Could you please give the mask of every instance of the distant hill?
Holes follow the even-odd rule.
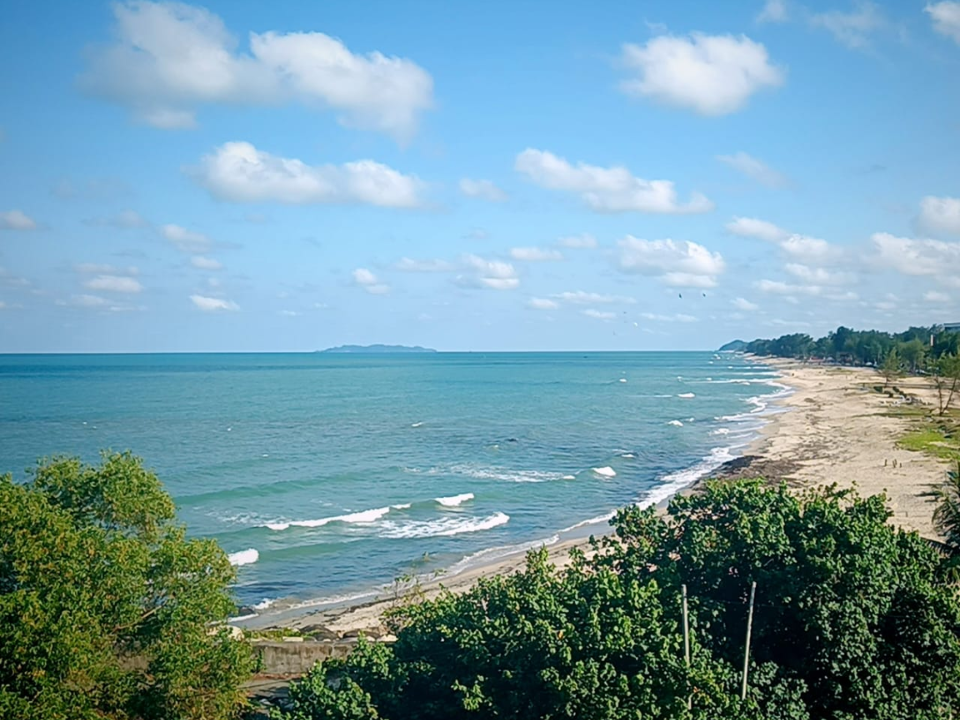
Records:
[[[435,349],[417,346],[389,345],[377,344],[365,346],[353,345],[344,345],[323,350],[318,352],[326,353],[353,354],[388,354],[411,353],[437,353]]]
[[[718,352],[741,352],[745,350],[748,343],[738,339],[733,341],[732,341],[725,344],[719,348]]]

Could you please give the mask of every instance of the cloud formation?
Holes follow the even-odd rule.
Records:
[[[187,171],[217,199],[243,203],[274,202],[293,205],[322,204],[362,204],[398,208],[413,208],[422,204],[418,195],[423,185],[416,177],[404,175],[383,164],[368,159],[337,165],[330,164],[311,166],[297,159],[280,157],[259,150],[248,142],[227,142],[203,158],[200,167]]]
[[[716,159],[765,186],[775,188],[785,187],[788,183],[787,178],[761,161],[744,152],[738,152],[733,155],[718,155]]]
[[[580,235],[561,237],[557,242],[558,245],[565,248],[578,249],[591,249],[597,247],[597,241],[595,237],[585,233]]]
[[[734,217],[726,226],[728,232],[743,237],[753,238],[776,244],[788,255],[795,259],[805,262],[822,262],[837,258],[840,253],[838,249],[825,240],[789,232],[767,221],[755,218]]]
[[[855,10],[851,12],[844,12],[835,10],[813,15],[810,20],[811,24],[816,27],[822,27],[831,33],[837,41],[852,49],[862,49],[869,46],[871,34],[880,29],[886,24],[884,19],[877,6],[869,0],[857,0]]]
[[[752,95],[763,89],[776,87],[784,83],[784,71],[771,64],[765,46],[744,36],[736,37],[731,35],[713,36],[695,32],[689,38],[664,35],[653,38],[644,45],[625,44],[621,58],[622,65],[637,73],[638,77],[621,82],[621,90],[628,95],[650,98],[663,104],[692,110],[704,116],[726,115],[741,109]]]
[[[930,16],[935,31],[953,39],[956,43],[960,44],[960,2],[947,0],[927,5],[923,10]]]
[[[664,180],[649,181],[633,176],[626,167],[618,166],[607,168],[580,163],[574,166],[565,159],[546,151],[528,148],[518,155],[515,162],[515,170],[537,185],[548,189],[576,193],[591,210],[604,213],[633,212],[672,214],[703,213],[714,209],[713,203],[700,193],[692,193],[688,203],[679,202],[673,182]]]
[[[960,198],[927,196],[922,199],[918,221],[919,228],[924,232],[936,237],[947,236],[960,236]]]
[[[559,251],[554,249],[534,247],[518,247],[510,249],[509,253],[512,259],[520,261],[534,262],[551,261],[559,261],[564,259],[563,254]]]
[[[213,240],[207,236],[201,233],[188,230],[181,226],[173,224],[167,224],[160,227],[160,232],[163,237],[175,245],[181,251],[187,253],[203,253],[210,249],[213,245]]]
[[[512,264],[502,261],[485,259],[475,255],[470,254],[463,257],[464,265],[474,271],[473,279],[460,277],[461,284],[476,285],[497,290],[511,290],[519,287],[520,281],[515,269]]]
[[[352,277],[355,284],[361,287],[367,292],[371,294],[380,295],[386,294],[391,290],[389,286],[381,282],[373,272],[366,268],[357,268],[352,273]]]
[[[195,268],[203,270],[214,271],[221,270],[223,267],[222,263],[213,258],[205,256],[196,255],[191,258],[191,265]]]
[[[565,302],[576,304],[632,304],[636,302],[635,298],[629,297],[581,291],[583,290],[563,292],[552,296]]]
[[[11,211],[0,212],[0,229],[9,230],[19,230],[23,231],[36,229],[38,226],[35,220],[19,210],[9,210]]]
[[[756,22],[761,23],[783,23],[789,21],[789,15],[786,0],[767,0],[761,11],[756,18]]]
[[[202,311],[207,312],[238,311],[239,307],[236,303],[226,299],[204,296],[196,294],[190,296],[191,301],[195,307]]]
[[[128,294],[133,294],[141,292],[143,288],[139,281],[132,277],[106,274],[102,274],[89,279],[83,283],[85,287],[92,290]]]
[[[527,307],[538,310],[554,310],[559,308],[559,304],[551,299],[541,298],[534,297],[529,299],[527,302]]]
[[[676,287],[694,287],[703,288],[716,286],[716,277],[725,271],[725,263],[720,253],[711,252],[703,246],[690,241],[658,240],[644,240],[629,235],[618,242],[619,253],[618,260],[618,268],[625,272],[659,276],[665,284]]]
[[[508,198],[507,194],[490,180],[477,180],[466,178],[462,178],[459,183],[460,190],[465,196],[475,198],[483,199],[492,202],[505,202]]]
[[[113,4],[116,40],[111,44],[88,50],[88,67],[80,79],[82,89],[128,108],[139,121],[163,129],[186,129],[196,126],[196,110],[203,105],[274,105],[295,102],[311,107],[332,109],[343,126],[384,132],[404,142],[414,134],[420,114],[433,106],[433,80],[429,73],[410,59],[386,56],[379,52],[354,54],[340,40],[321,33],[249,33],[249,52],[238,51],[237,42],[218,16],[202,8],[179,3],[132,0]]]

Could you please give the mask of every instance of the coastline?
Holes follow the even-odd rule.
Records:
[[[888,412],[901,403],[873,390],[879,378],[871,369],[808,365],[792,361],[758,357],[753,359],[773,367],[781,374],[777,381],[790,388],[790,392],[774,399],[769,412],[760,416],[766,424],[741,456],[726,462],[656,503],[663,509],[676,493],[694,492],[708,478],[732,479],[763,476],[770,482],[783,481],[797,490],[836,483],[840,487],[854,487],[864,496],[885,492],[893,514],[890,522],[929,538],[938,538],[931,521],[933,504],[928,495],[930,485],[941,480],[946,466],[934,458],[897,447],[897,440],[907,428],[907,420]],[[270,626],[331,639],[350,638],[362,633],[376,638],[387,633],[380,620],[384,612],[399,602],[412,583],[386,598],[382,592],[363,602],[350,602],[314,610],[300,608],[268,618]],[[416,586],[425,598],[435,597],[442,589],[464,593],[481,578],[514,573],[524,568],[526,550],[518,550],[465,569],[453,575],[420,579]],[[609,532],[608,525],[587,525],[579,536],[560,539],[547,546],[550,561],[560,568],[570,563],[570,550],[587,547],[588,535]],[[921,403],[929,401],[927,384],[920,379],[909,384],[910,393]]]

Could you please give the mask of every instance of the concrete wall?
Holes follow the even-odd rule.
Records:
[[[355,646],[355,640],[318,641],[305,639],[299,642],[258,640],[251,643],[261,658],[260,675],[292,676],[305,674],[316,662],[332,658],[340,658],[346,656]]]

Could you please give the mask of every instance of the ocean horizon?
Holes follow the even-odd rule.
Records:
[[[417,354],[217,353],[0,355],[0,470],[21,479],[40,457],[72,454],[94,463],[103,449],[133,451],[162,479],[191,535],[216,538],[239,568],[235,591],[240,603],[265,614],[330,605],[372,596],[399,576],[457,572],[517,551],[602,527],[616,509],[630,503],[657,503],[739,454],[755,439],[773,400],[789,392],[773,369],[740,355],[709,352],[442,352]]]

